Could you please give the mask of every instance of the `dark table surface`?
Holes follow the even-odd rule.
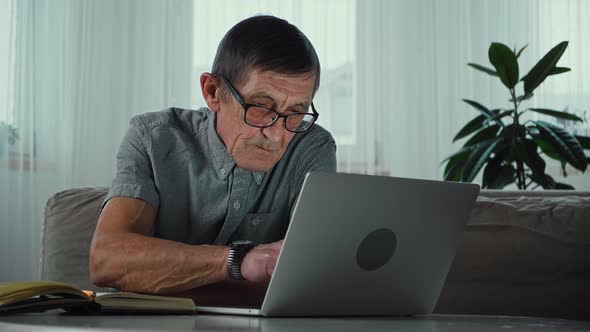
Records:
[[[155,316],[149,315],[137,316],[125,315],[81,316],[65,315],[58,312],[51,312],[40,314],[28,314],[9,316],[0,316],[0,332],[19,331],[244,331],[302,331],[342,332],[353,331],[434,331],[474,332],[497,331],[590,331],[590,322],[556,319],[498,316],[440,315],[432,315],[408,317],[304,318],[266,318],[239,316],[209,315],[205,314],[176,316]]]

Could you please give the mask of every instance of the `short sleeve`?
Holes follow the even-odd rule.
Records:
[[[309,141],[306,145],[297,164],[297,167],[293,185],[295,197],[297,196],[303,184],[306,174],[313,171],[319,171],[335,173],[337,169],[336,152],[336,145],[334,140],[330,134],[324,131],[322,134]]]
[[[157,192],[154,180],[152,165],[149,154],[149,139],[145,133],[145,129],[140,120],[136,117],[131,120],[130,126],[120,146],[116,156],[116,174],[111,186],[110,190],[103,203],[102,208],[112,197],[128,197],[140,199],[145,201],[152,205],[157,211],[159,203],[159,196]]]

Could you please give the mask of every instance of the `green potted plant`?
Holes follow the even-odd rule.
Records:
[[[583,172],[587,169],[589,159],[583,150],[590,149],[590,138],[573,134],[569,131],[547,121],[523,120],[523,114],[537,113],[560,119],[583,122],[581,118],[572,113],[544,108],[525,108],[520,105],[532,97],[533,93],[548,76],[569,72],[570,68],[558,67],[557,63],[567,48],[568,42],[564,41],[554,47],[523,77],[519,76],[518,59],[526,47],[521,48],[518,52],[500,43],[492,43],[488,52],[489,59],[494,69],[473,63],[467,64],[477,70],[498,78],[509,91],[509,107],[490,109],[473,100],[462,99],[466,103],[481,113],[467,123],[454,137],[453,142],[467,138],[461,149],[441,162],[446,164],[444,172],[444,180],[451,181],[472,182],[483,168],[482,189],[501,189],[510,184],[515,183],[519,189],[530,189],[540,186],[546,189],[575,189],[570,185],[557,182],[550,175],[545,173],[546,163],[544,156],[559,161],[565,177],[565,168],[567,164]],[[517,86],[522,86],[522,93],[517,94]]]

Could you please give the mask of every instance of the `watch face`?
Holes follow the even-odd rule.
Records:
[[[241,247],[250,246],[254,243],[252,241],[248,240],[239,240],[232,242],[232,244],[231,245],[235,247]]]

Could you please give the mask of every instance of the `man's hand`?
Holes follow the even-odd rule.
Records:
[[[247,280],[253,282],[261,282],[268,283],[274,271],[280,250],[282,249],[283,240],[280,241],[263,245],[259,245],[255,247],[247,253],[242,262],[241,271],[243,277]]]

